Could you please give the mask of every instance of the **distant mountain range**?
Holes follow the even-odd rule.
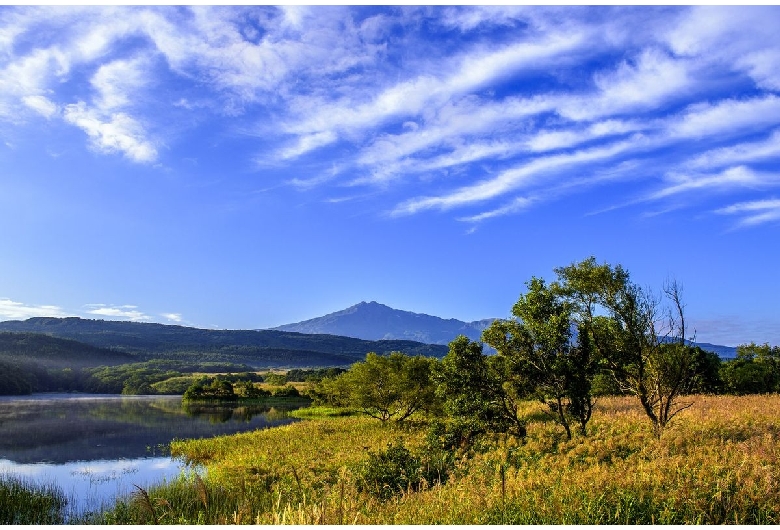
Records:
[[[271,329],[279,331],[297,332],[310,334],[323,333],[353,337],[368,340],[387,340],[396,339],[411,340],[431,344],[446,345],[459,335],[464,335],[473,340],[480,340],[482,330],[489,326],[495,318],[466,322],[455,319],[444,319],[430,315],[394,309],[385,305],[373,301],[360,303],[343,310],[300,322],[279,326]]]
[[[399,351],[412,355],[444,357],[448,347],[406,340],[369,340],[329,334],[306,334],[269,330],[212,330],[161,324],[83,319],[75,317],[65,318],[36,317],[23,321],[0,321],[0,332],[33,333],[61,339],[68,339],[102,350],[93,357],[106,358],[108,349],[115,354],[109,364],[116,364],[117,357],[125,357],[129,362],[156,359],[168,359],[192,362],[226,362],[247,365],[258,368],[348,366],[359,360],[363,360],[368,352],[385,353]],[[44,355],[51,358],[50,354],[42,351],[33,344],[49,344],[27,338],[30,360],[35,360]],[[20,353],[20,341],[7,336],[8,349],[13,349],[17,358]],[[66,348],[59,347],[59,353],[69,356],[78,348],[69,343]]]
[[[469,322],[400,310],[373,301],[359,303],[343,310],[300,322],[279,326],[271,329],[281,331],[297,332],[308,334],[329,334],[346,336],[370,340],[406,339],[432,344],[446,345],[459,335],[464,335],[472,340],[480,341],[482,331],[497,319],[491,318]],[[724,359],[736,357],[736,348],[706,343],[695,343],[702,348],[715,353]],[[485,345],[486,351],[491,350]]]
[[[393,351],[442,358],[447,352],[447,344],[460,334],[478,342],[482,332],[495,318],[468,322],[397,310],[375,302],[363,302],[346,309],[317,318],[268,330],[213,330],[161,324],[67,318],[38,317],[22,321],[0,321],[0,360],[24,359],[40,362],[50,366],[88,366],[111,365],[155,359],[242,364],[257,368],[312,367],[346,366],[363,359],[368,352],[383,354]],[[723,359],[736,357],[736,348],[705,343],[698,343],[703,349],[715,352]]]

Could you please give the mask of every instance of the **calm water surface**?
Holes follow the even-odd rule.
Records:
[[[0,475],[13,475],[40,482],[57,484],[70,499],[69,510],[73,513],[94,510],[118,497],[132,493],[137,485],[144,488],[176,477],[186,471],[181,463],[167,456],[167,446],[172,439],[201,438],[247,431],[289,423],[295,420],[286,416],[289,409],[254,406],[184,406],[180,396],[107,396],[56,394],[40,394],[20,397],[0,397]]]

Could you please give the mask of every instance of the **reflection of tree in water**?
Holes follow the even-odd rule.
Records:
[[[88,460],[147,457],[156,452],[149,449],[169,444],[172,439],[208,437],[264,428],[296,421],[286,415],[286,409],[257,405],[182,405],[180,398],[116,398],[73,399],[65,398],[35,401],[5,400],[0,408],[0,419],[3,423],[0,439],[0,458],[20,463],[28,463],[45,461],[53,463]]]
[[[162,398],[154,399],[144,398],[122,397],[118,406],[114,399],[110,402],[94,402],[83,409],[93,418],[130,423],[136,425],[145,425],[154,426],[166,421],[165,415],[184,415],[180,400],[175,398]]]
[[[266,420],[273,421],[287,419],[288,415],[286,410],[277,410],[276,408],[258,405],[243,405],[237,406],[214,404],[192,403],[185,403],[182,406],[183,410],[190,416],[197,417],[207,417],[210,423],[223,423],[231,420],[237,422],[246,423],[251,421],[255,416],[264,415]]]

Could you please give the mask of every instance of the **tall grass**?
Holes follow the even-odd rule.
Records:
[[[61,489],[53,486],[41,485],[12,476],[0,476],[0,525],[61,524],[65,521],[65,509],[68,501]]]
[[[629,398],[601,398],[590,426],[590,436],[565,440],[558,427],[541,419],[530,422],[526,443],[497,435],[478,453],[458,460],[446,484],[425,484],[381,501],[360,484],[369,451],[376,452],[400,441],[413,451],[424,451],[425,429],[383,425],[369,418],[355,417],[310,420],[278,428],[218,438],[173,443],[172,453],[187,461],[207,467],[206,478],[192,477],[138,495],[106,516],[104,522],[320,524],[720,524],[780,524],[780,396],[694,397],[694,406],[682,413],[658,440],[638,405]],[[529,404],[531,415],[536,404]]]

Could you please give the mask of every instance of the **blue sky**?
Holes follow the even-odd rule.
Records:
[[[236,329],[269,327],[319,316],[370,299],[401,309],[463,320],[507,316],[531,275],[553,279],[553,268],[589,257],[626,267],[636,283],[658,291],[669,276],[683,283],[687,314],[699,340],[731,345],[752,341],[780,344],[780,244],[780,7],[676,7],[391,7],[71,7],[0,7],[0,321],[46,315],[117,319]]]

